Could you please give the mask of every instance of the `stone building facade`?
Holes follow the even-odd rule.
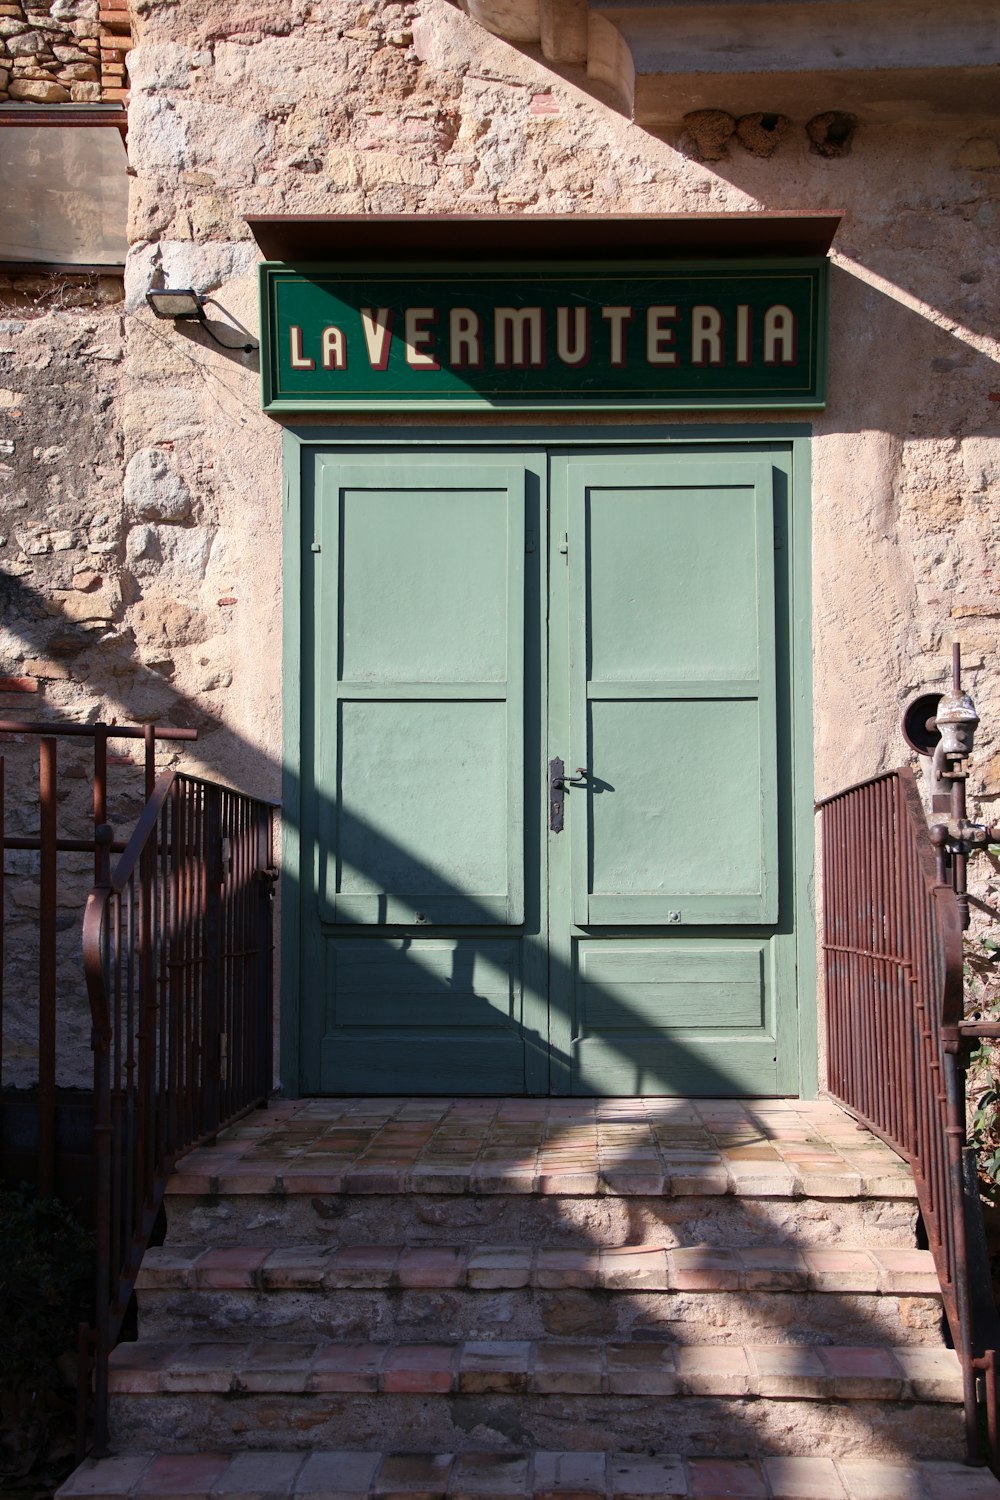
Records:
[[[44,103],[123,99],[121,64],[127,65],[130,203],[125,274],[3,274],[0,283],[0,533],[9,600],[0,629],[0,713],[194,725],[200,736],[183,763],[271,797],[281,795],[283,702],[298,686],[282,676],[282,428],[290,422],[262,412],[257,356],[222,349],[195,326],[157,322],[145,303],[150,286],[191,287],[212,299],[213,325],[233,343],[260,328],[253,215],[654,215],[842,211],[831,254],[828,404],[813,413],[731,411],[724,421],[753,435],[808,423],[811,475],[811,604],[799,602],[811,640],[813,772],[817,796],[905,759],[900,710],[915,692],[945,683],[951,639],[961,639],[967,682],[983,719],[971,786],[973,813],[991,821],[1000,799],[1000,680],[997,676],[1000,374],[994,291],[1000,206],[1000,132],[957,81],[945,98],[865,105],[863,77],[846,96],[829,73],[808,106],[787,100],[764,66],[753,79],[754,110],[745,107],[746,84],[652,130],[626,117],[610,83],[526,37],[493,35],[497,19],[438,0],[294,0],[275,8],[244,0],[134,0],[124,34],[124,0],[0,4],[0,99]],[[376,441],[388,430],[458,429],[473,418],[356,412],[303,419],[335,439],[339,423]],[[665,425],[692,438],[719,428],[719,413],[635,411],[601,418],[640,440]],[[497,438],[545,441],[551,413],[491,415]],[[83,1023],[67,1024],[64,1078],[86,1077]],[[560,431],[593,423],[587,410],[559,412]],[[406,260],[405,232],[385,252]]]

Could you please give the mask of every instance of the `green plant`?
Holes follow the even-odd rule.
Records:
[[[93,1279],[93,1241],[69,1209],[54,1199],[39,1199],[25,1189],[0,1192],[0,1483],[17,1482],[40,1467],[57,1466],[72,1453],[76,1334],[79,1321],[90,1321],[90,1302]]]
[[[984,1196],[1000,1203],[1000,1075],[996,1046],[984,1041],[970,1057],[967,1081],[969,1108],[968,1130],[971,1143],[976,1147],[981,1190]],[[1000,943],[990,938],[967,936],[964,966],[967,1015],[993,1020],[1000,1001]]]
[[[970,1137],[977,1150],[980,1179],[983,1191],[992,1198],[997,1198],[1000,1175],[1000,1090],[993,1084],[984,1089],[974,1101]]]

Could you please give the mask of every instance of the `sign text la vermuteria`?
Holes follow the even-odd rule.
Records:
[[[523,270],[449,267],[410,273],[264,265],[262,271],[264,401],[266,410],[396,407],[518,408],[651,405],[689,409],[721,407],[819,407],[824,402],[825,261],[683,267],[629,267],[626,273],[583,266]]]

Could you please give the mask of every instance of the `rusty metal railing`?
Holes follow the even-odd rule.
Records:
[[[89,854],[93,859],[94,879],[98,878],[100,855],[96,832],[109,818],[110,768],[117,770],[120,787],[130,792],[129,775],[138,783],[134,790],[149,798],[155,781],[155,751],[159,741],[195,741],[197,730],[156,726],[126,726],[102,723],[0,721],[0,739],[10,747],[10,754],[0,757],[0,1077],[6,1082],[3,1031],[26,1032],[28,1011],[33,1009],[38,1125],[37,1151],[32,1164],[39,1197],[52,1196],[56,1186],[56,1166],[59,910],[69,884],[68,867]],[[15,915],[5,901],[7,882],[15,877],[37,889],[36,952],[12,951],[7,936],[8,919]],[[75,747],[89,740],[93,758],[86,772]],[[12,970],[8,1009],[14,1013],[5,1016],[5,970]],[[138,766],[126,745],[132,740],[142,744]],[[37,792],[30,788],[37,754]],[[68,795],[75,787],[81,794],[75,807]],[[16,865],[14,875],[7,875],[7,864]],[[7,776],[9,759],[15,776]],[[82,908],[85,883],[78,899]]]
[[[162,1202],[164,1186],[178,1155],[213,1137],[220,1127],[267,1098],[272,1078],[272,929],[273,848],[272,805],[203,780],[170,771],[160,779],[112,873],[112,829],[99,828],[100,870],[86,908],[83,933],[84,962],[93,1023],[96,1178],[96,1320],[92,1334],[94,1411],[92,1452],[105,1453],[108,1439],[108,1358],[121,1330],[139,1266]]]
[[[963,1018],[962,917],[954,889],[941,880],[921,798],[911,771],[904,768],[873,777],[821,801],[823,893],[823,939],[829,1092],[908,1161],[916,1182],[920,1212],[939,1277],[948,1327],[962,1363],[968,1460],[998,1464],[996,1351],[1000,1348],[1000,1325],[984,1275],[988,1262],[974,1156],[966,1138],[965,1079],[970,1040]]]

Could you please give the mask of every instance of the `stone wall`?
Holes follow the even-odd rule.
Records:
[[[125,717],[124,702],[113,690],[124,654],[121,581],[123,456],[117,413],[124,347],[121,277],[0,275],[0,719]],[[38,855],[25,850],[6,852],[4,1081],[27,1085],[35,1077],[38,950]],[[60,859],[57,953],[59,1080],[67,1084],[86,1084],[90,1076],[89,1019],[80,964],[80,917],[93,876],[93,860],[67,855]],[[37,743],[0,735],[5,774],[5,824],[9,835],[33,836],[39,830]],[[93,826],[87,744],[67,740],[60,744],[59,834],[83,838]],[[141,808],[139,772],[126,764],[114,767],[114,818],[119,828],[130,828]]]
[[[137,45],[130,55],[131,243],[123,308],[37,308],[28,341],[3,338],[0,408],[16,506],[1,526],[19,583],[52,601],[22,639],[4,635],[1,672],[42,682],[47,705],[76,714],[196,724],[202,737],[184,762],[276,796],[280,776],[281,426],[261,413],[256,358],[222,351],[195,328],[156,323],[143,300],[150,284],[193,286],[213,298],[210,313],[221,334],[257,329],[256,247],[243,220],[250,213],[645,213],[808,208],[846,211],[833,253],[830,405],[813,418],[813,478],[815,766],[819,794],[904,759],[899,710],[914,691],[945,683],[952,635],[964,643],[968,682],[983,716],[972,785],[974,814],[1000,818],[1000,604],[997,555],[1000,526],[1000,377],[993,305],[1000,206],[1000,150],[995,123],[936,118],[888,128],[861,114],[847,154],[823,154],[804,129],[789,129],[768,157],[730,137],[717,160],[703,160],[696,132],[663,141],[641,131],[577,84],[488,34],[446,1],[294,0],[273,8],[248,0],[137,0]],[[89,637],[76,656],[54,653],[51,639],[71,626]],[[52,1],[51,14],[87,10],[86,0]],[[663,417],[643,413],[627,425],[658,424]],[[26,417],[28,392],[45,404]],[[737,417],[750,431],[767,417]]]
[[[1000,686],[986,666],[999,636],[995,552],[1000,471],[995,329],[989,311],[1000,203],[1000,154],[995,127],[939,119],[890,129],[861,118],[848,156],[822,155],[803,130],[790,131],[766,160],[732,139],[720,160],[701,162],[690,133],[673,142],[657,140],[479,27],[442,0],[411,4],[292,4],[272,19],[250,4],[161,4],[147,0],[140,47],[133,53],[130,153],[135,174],[128,276],[127,409],[167,432],[154,400],[158,388],[225,463],[238,463],[250,486],[222,497],[221,530],[239,531],[239,515],[277,519],[279,426],[260,417],[254,373],[205,344],[164,338],[141,307],[151,277],[205,288],[238,320],[254,319],[254,246],[242,221],[246,213],[592,213],[844,208],[834,256],[830,406],[814,420],[816,776],[820,792],[901,758],[897,709],[916,688],[944,681],[952,633],[965,641],[970,680],[985,713],[975,790],[991,804],[1000,794],[995,732],[1000,716]],[[264,608],[278,597],[275,570]],[[267,734],[276,749],[277,720]]]
[[[132,44],[128,0],[0,0],[0,102],[21,102],[37,104],[120,102],[127,99],[125,84],[125,58]]]

